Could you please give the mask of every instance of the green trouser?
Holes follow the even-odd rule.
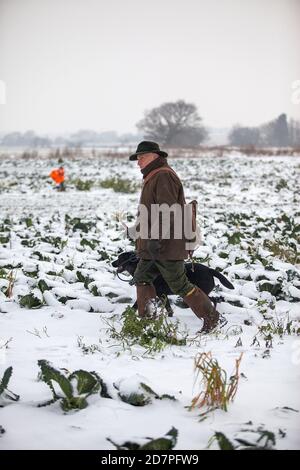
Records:
[[[188,279],[185,270],[183,260],[145,260],[141,259],[138,264],[133,279],[135,284],[152,284],[155,279],[160,273],[173,293],[182,297],[183,297],[195,287]]]

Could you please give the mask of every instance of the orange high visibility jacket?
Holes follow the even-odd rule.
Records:
[[[57,184],[60,184],[64,182],[65,178],[64,174],[64,170],[63,168],[59,168],[51,171],[50,176]]]

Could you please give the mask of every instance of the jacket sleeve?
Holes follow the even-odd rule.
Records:
[[[181,184],[179,180],[175,176],[168,172],[162,172],[157,175],[154,187],[154,192],[153,203],[157,205],[166,204],[167,206],[171,206],[178,203],[179,199],[179,193]],[[164,224],[160,224],[160,219],[159,212],[152,214],[155,217],[151,217],[151,231],[153,235],[153,239],[162,239],[166,238],[169,233],[174,230],[174,223],[173,214],[170,215],[170,223]],[[154,234],[159,234],[159,238],[157,235]]]

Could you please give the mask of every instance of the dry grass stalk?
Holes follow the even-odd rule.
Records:
[[[201,408],[206,405],[209,408],[220,408],[227,412],[228,402],[233,401],[236,394],[240,377],[239,368],[242,357],[242,353],[235,362],[235,370],[227,382],[227,374],[225,370],[221,368],[217,360],[213,358],[211,352],[205,353],[206,352],[197,354],[195,361],[195,370],[196,372],[195,383],[198,379],[200,374],[202,375],[200,383],[201,388],[203,388],[198,395],[193,398],[191,408],[197,407]]]
[[[7,279],[9,283],[7,288],[5,292],[5,295],[9,298],[11,298],[13,294],[13,289],[15,282],[16,278],[16,274],[14,271],[10,271],[8,275]]]

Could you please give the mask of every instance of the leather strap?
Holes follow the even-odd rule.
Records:
[[[172,173],[178,178],[177,174],[175,172],[172,168],[168,167],[160,167],[153,170],[144,178],[143,182],[143,186],[156,174],[163,171]]]

